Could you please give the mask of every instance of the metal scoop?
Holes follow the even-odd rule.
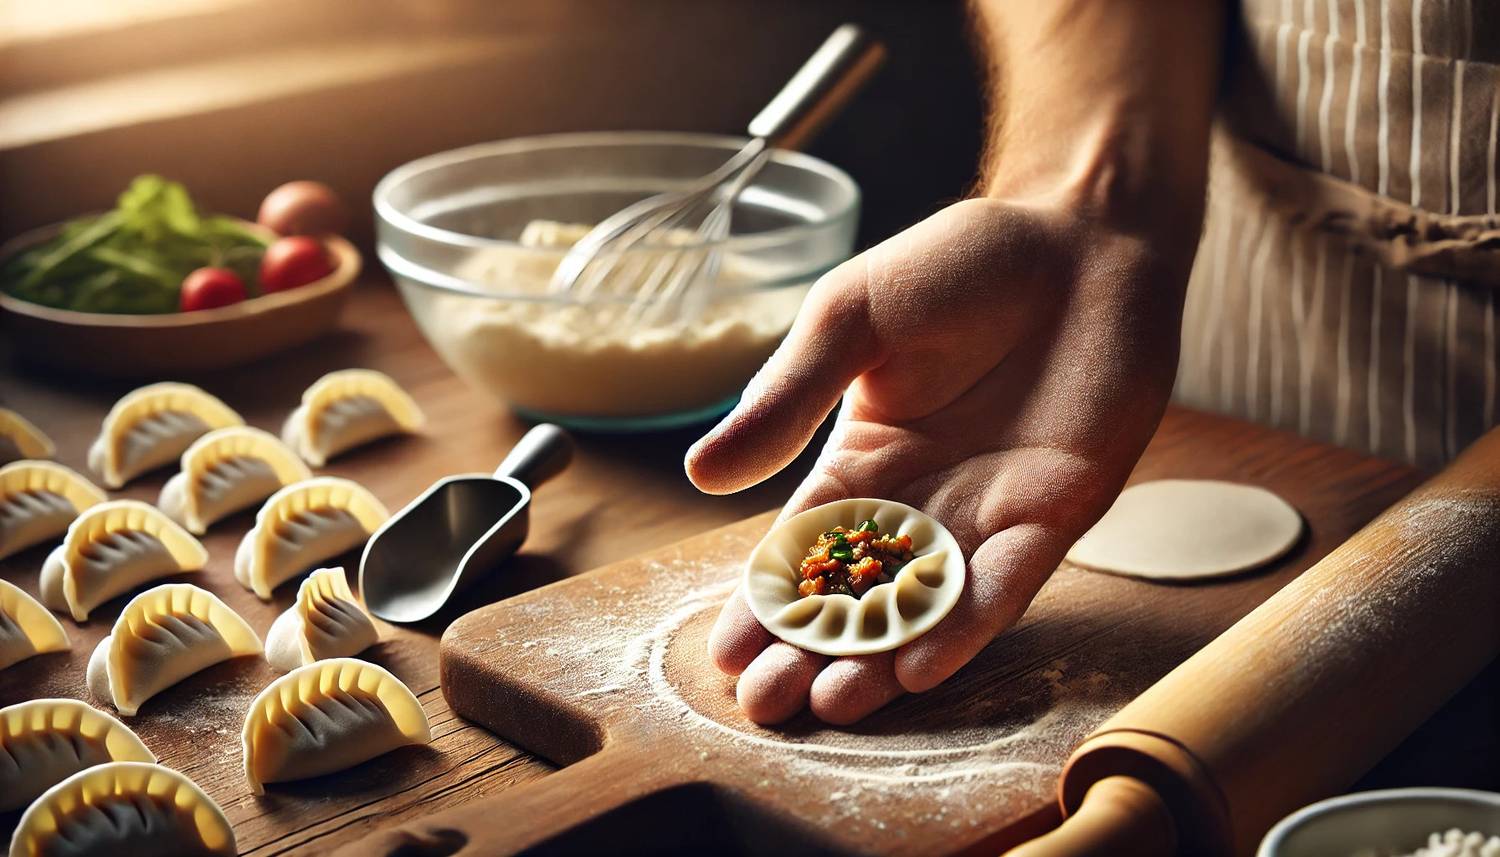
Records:
[[[541,424],[531,429],[510,452],[493,475],[465,474],[441,479],[388,520],[370,537],[360,561],[359,588],[369,610],[385,620],[402,623],[418,622],[435,614],[453,595],[505,560],[521,546],[527,534],[531,490],[562,471],[572,458],[574,447],[571,437],[557,425]]]

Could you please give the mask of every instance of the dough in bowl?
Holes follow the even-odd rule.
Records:
[[[1278,495],[1257,486],[1210,480],[1169,479],[1140,483],[1126,488],[1106,514],[1068,551],[1067,561],[1089,569],[1151,579],[1187,580],[1231,575],[1267,564],[1285,554],[1300,538],[1304,524],[1298,512]]]
[[[860,498],[832,502],[803,512],[775,526],[752,552],[743,576],[743,591],[754,616],[775,636],[800,648],[831,656],[864,655],[896,649],[934,627],[955,605],[964,585],[965,561],[957,541],[938,521],[913,507],[887,500]],[[839,526],[856,533],[864,522],[878,523],[878,532],[911,539],[910,558],[890,580],[873,585],[858,598],[842,593],[801,595],[799,588],[802,562],[824,534]]]

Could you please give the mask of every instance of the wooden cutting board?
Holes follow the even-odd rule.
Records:
[[[738,713],[733,679],[717,674],[704,657],[706,634],[746,555],[774,519],[772,512],[478,610],[452,624],[442,643],[442,687],[454,711],[567,768],[531,785],[375,835],[347,853],[389,853],[422,841],[439,853],[507,853],[537,846],[537,853],[629,849],[665,852],[712,849],[740,853],[831,852],[915,854],[998,849],[1033,836],[1056,821],[1053,788],[1067,755],[1092,729],[1416,484],[1418,475],[1402,467],[1226,419],[1174,410],[1155,438],[1132,480],[1169,477],[1222,478],[1264,485],[1289,500],[1306,516],[1310,532],[1288,557],[1269,570],[1229,581],[1194,585],[1154,584],[1064,567],[1052,578],[1018,627],[1003,635],[948,683],[926,694],[903,698],[854,728],[829,728],[806,716],[774,729],[757,727]]]

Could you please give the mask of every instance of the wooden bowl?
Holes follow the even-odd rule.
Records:
[[[79,312],[43,306],[0,293],[0,327],[18,359],[97,377],[148,378],[184,377],[244,364],[313,339],[333,329],[361,267],[361,258],[354,246],[340,236],[326,236],[323,240],[335,259],[335,270],[328,276],[300,287],[257,297],[230,306],[187,312],[161,314],[120,314]],[[54,235],[60,227],[55,226],[27,232],[0,247],[0,259],[4,259]]]

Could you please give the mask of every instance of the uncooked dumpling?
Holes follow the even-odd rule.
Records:
[[[188,384],[165,382],[146,386],[131,392],[118,401],[104,419],[100,435],[89,450],[88,463],[108,488],[119,488],[137,476],[177,461],[192,442],[213,429],[243,424],[243,418],[223,402],[200,388]]]
[[[55,444],[46,434],[18,413],[6,408],[0,408],[0,466],[15,461],[30,459],[35,460],[52,458],[56,451]]]
[[[1301,536],[1304,521],[1293,507],[1271,492],[1259,487],[1220,481],[1171,479],[1140,483],[1126,488],[1106,514],[1067,553],[1068,562],[1090,569],[1152,579],[1180,580],[1230,575],[1269,563],[1289,551]]]
[[[32,700],[0,709],[0,759],[6,760],[0,767],[0,813],[24,807],[49,788],[81,770],[114,761],[156,762],[156,757],[129,728],[114,718],[78,700],[60,698]]]
[[[136,500],[115,500],[93,506],[73,521],[62,544],[52,551],[43,565],[39,583],[43,603],[52,610],[69,613],[75,621],[84,622],[93,608],[138,586],[161,577],[203,569],[208,555],[201,543],[155,507]]]
[[[312,466],[321,467],[331,458],[355,447],[382,437],[419,431],[424,421],[424,415],[413,399],[389,376],[369,369],[350,369],[331,373],[316,381],[304,392],[301,403],[288,418],[282,430],[282,439]]]
[[[334,477],[317,477],[283,488],[266,501],[257,514],[256,524],[242,539],[235,556],[235,575],[237,580],[263,600],[270,600],[274,588],[302,572],[361,544],[389,518],[389,512],[368,490],[350,480]]]
[[[353,595],[342,567],[316,569],[301,583],[296,601],[276,619],[267,635],[266,658],[269,664],[280,673],[323,659],[353,656],[378,642],[378,632],[372,620]]]
[[[181,773],[156,764],[144,762],[112,762],[85,769],[47,790],[23,814],[11,842],[10,857],[97,857],[139,857],[165,855],[177,857],[233,857],[237,852],[234,834],[221,809],[198,786]]]
[[[24,460],[0,466],[0,560],[27,548],[62,536],[80,513],[107,500],[106,495],[81,475],[68,468],[48,461]]]
[[[955,539],[939,522],[915,508],[888,500],[861,498],[833,502],[806,511],[774,527],[752,552],[743,577],[743,592],[754,615],[769,632],[794,646],[832,656],[860,655],[893,650],[931,629],[954,607],[964,586],[965,560]],[[853,530],[866,520],[877,521],[882,532],[911,537],[913,558],[890,581],[873,586],[859,598],[846,594],[811,594],[804,597],[798,592],[800,563],[822,534],[838,526]]]
[[[162,510],[194,534],[202,535],[211,524],[231,514],[261,502],[284,486],[310,478],[313,474],[289,447],[267,432],[247,426],[232,426],[211,432],[195,441],[181,456],[181,471],[165,483],[158,504]]]
[[[242,734],[245,771],[253,793],[262,794],[266,783],[304,779],[342,770],[408,744],[427,744],[431,738],[428,720],[414,694],[398,678],[377,665],[349,658],[322,660],[297,669],[273,682],[251,703]]]
[[[101,640],[90,659],[87,670],[87,687],[96,698],[108,701],[124,716],[133,716],[147,699],[197,672],[229,658],[260,654],[263,644],[247,622],[212,593],[190,584],[165,584],[136,596],[122,611],[110,635]]]
[[[4,580],[0,580],[0,670],[38,654],[70,650],[71,643],[61,623],[40,603],[18,587]]]

